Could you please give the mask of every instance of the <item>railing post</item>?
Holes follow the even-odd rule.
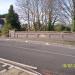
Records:
[[[15,30],[9,30],[9,37],[11,38],[15,38]]]
[[[37,34],[37,38],[39,38],[39,34]]]

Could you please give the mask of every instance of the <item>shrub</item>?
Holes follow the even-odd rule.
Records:
[[[40,31],[41,30],[41,26],[40,22],[35,22],[33,23],[34,27],[35,32],[36,31]]]
[[[8,36],[9,34],[9,30],[12,29],[11,25],[6,23],[2,29],[2,35]]]
[[[1,35],[1,29],[0,31],[0,37]]]
[[[54,26],[54,30],[57,31],[61,31],[65,30],[65,26],[61,24],[58,24]]]

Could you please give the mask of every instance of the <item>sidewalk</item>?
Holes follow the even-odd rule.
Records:
[[[11,62],[7,63],[0,60],[0,75],[41,75],[40,73],[36,72],[33,70],[33,72],[26,69],[21,68],[17,66],[10,64],[9,63]],[[6,59],[2,59],[5,60],[6,62]],[[37,73],[38,73],[39,74],[37,74]]]
[[[10,69],[3,72],[0,72],[0,75],[34,75],[36,74],[31,74],[27,72],[20,70],[14,67]]]

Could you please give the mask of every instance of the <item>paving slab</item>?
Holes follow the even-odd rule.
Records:
[[[31,72],[29,71],[28,71],[16,66],[3,62],[0,61],[0,75],[39,75]]]

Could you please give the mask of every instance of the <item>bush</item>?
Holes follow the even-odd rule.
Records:
[[[1,35],[1,29],[0,31],[0,37]]]
[[[69,31],[70,33],[71,29],[71,28],[66,26],[65,25],[65,30],[63,31]]]
[[[21,27],[21,31],[28,31],[28,26],[27,28],[28,24],[23,24]]]
[[[65,26],[61,24],[58,24],[54,26],[54,30],[57,31],[61,31],[65,30]]]
[[[9,34],[9,30],[12,29],[11,25],[6,23],[2,29],[2,35],[8,36]]]
[[[40,31],[41,30],[41,26],[40,22],[35,22],[33,23],[34,27],[35,32],[36,31]]]

